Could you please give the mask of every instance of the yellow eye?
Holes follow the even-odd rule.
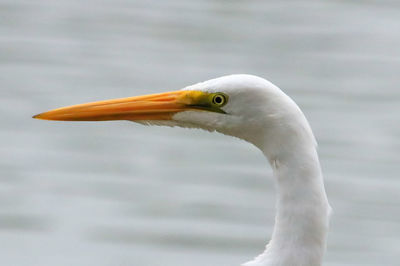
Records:
[[[226,104],[227,100],[227,96],[224,94],[220,93],[216,93],[212,98],[212,103],[217,106],[220,107],[224,106]]]

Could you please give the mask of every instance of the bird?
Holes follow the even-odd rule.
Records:
[[[262,151],[270,165],[276,186],[276,211],[273,231],[270,239],[262,253],[241,266],[321,266],[326,247],[331,209],[325,189],[317,148],[317,143],[310,126],[304,114],[295,102],[279,88],[268,80],[257,76],[245,74],[233,74],[194,84],[175,91],[116,99],[80,104],[56,109],[33,116],[35,119],[66,121],[91,121],[124,120],[132,121],[146,125],[153,125],[190,128],[196,128],[240,138],[254,145]]]

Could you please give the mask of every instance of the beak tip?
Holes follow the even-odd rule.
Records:
[[[43,117],[43,113],[39,114],[37,114],[31,117],[34,119],[45,120],[47,119]]]

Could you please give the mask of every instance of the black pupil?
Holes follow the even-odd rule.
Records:
[[[216,102],[214,103],[220,104],[224,101],[223,100],[221,96],[216,96],[214,100]]]

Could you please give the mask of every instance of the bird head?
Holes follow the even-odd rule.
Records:
[[[175,126],[204,129],[210,131],[217,131],[224,134],[241,138],[256,144],[267,134],[266,130],[272,131],[277,123],[282,124],[282,119],[288,111],[293,110],[293,106],[284,107],[287,105],[297,105],[278,88],[266,80],[256,76],[242,75],[231,75],[209,80],[186,87],[181,90],[162,93],[102,101],[75,105],[52,110],[33,116],[37,119],[65,121],[90,121],[127,120],[149,125],[156,125]]]

